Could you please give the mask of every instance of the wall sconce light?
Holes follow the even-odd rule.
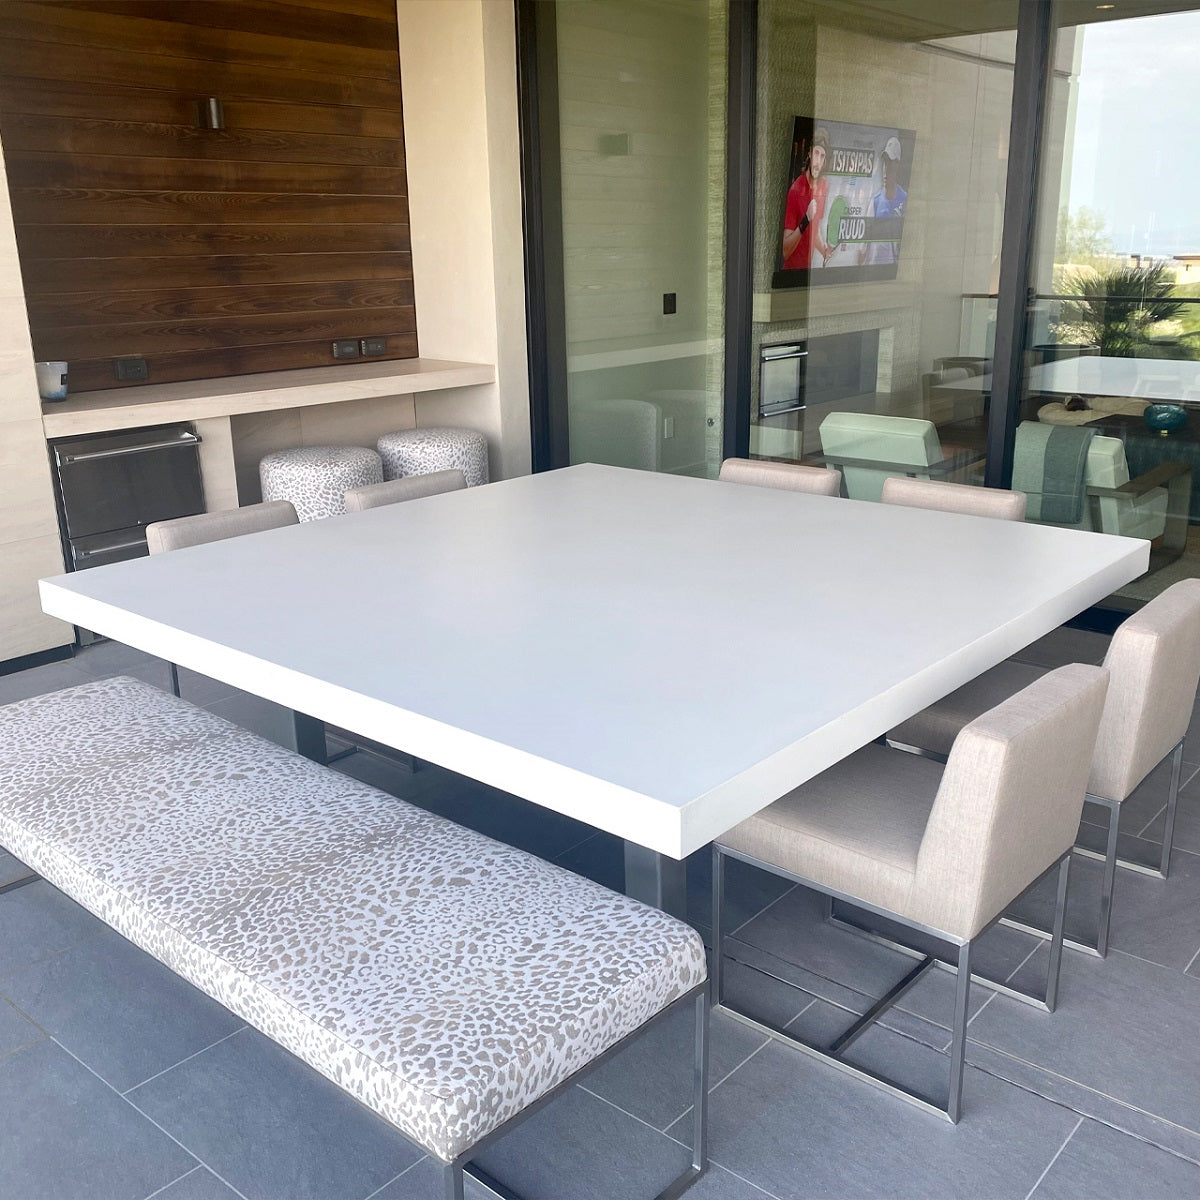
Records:
[[[199,102],[200,118],[200,127],[209,130],[223,130],[225,126],[223,107],[220,100],[215,97],[209,97]]]

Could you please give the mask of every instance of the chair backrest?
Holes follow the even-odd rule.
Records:
[[[1107,669],[1075,664],[1050,672],[964,727],[954,741],[920,847],[908,916],[965,939],[975,937],[1010,902],[1071,848],[1076,837],[1107,687]]]
[[[356,512],[427,496],[463,489],[467,486],[464,472],[459,468],[445,470],[410,476],[347,490],[344,495],[346,512]]]
[[[1075,528],[1088,528],[1090,521],[1086,496],[1088,455],[1091,442],[1095,440],[1095,431],[1082,427],[1061,426],[1026,420],[1017,427],[1014,449],[1012,488],[1027,495],[1027,519]]]
[[[1105,660],[1111,679],[1088,787],[1089,792],[1118,802],[1125,800],[1152,769],[1178,743],[1187,730],[1200,677],[1200,579],[1187,579],[1172,585],[1117,628]]]
[[[1129,481],[1130,477],[1124,446],[1119,438],[1097,435],[1089,448],[1087,460],[1087,486],[1103,488],[1117,488]],[[1132,497],[1097,497],[1096,502],[1099,512],[1099,531],[1118,534],[1123,532],[1122,524],[1128,525],[1128,518],[1138,502]],[[1090,503],[1082,524],[1082,528],[1093,529],[1095,524]]]
[[[661,423],[659,406],[646,400],[623,398],[596,400],[576,400],[568,404],[570,453],[572,462],[587,462],[652,470],[658,470],[661,462]]]
[[[883,481],[890,476],[910,474],[904,467],[913,467],[911,473],[922,478],[930,477],[919,470],[942,460],[942,452],[935,425],[929,420],[850,412],[836,412],[826,416],[819,427],[823,453],[843,472],[849,498],[878,501],[881,497]],[[880,467],[854,466],[839,462],[840,458],[881,463]]]
[[[723,481],[829,496],[840,496],[842,476],[838,470],[764,460],[728,458],[722,464],[718,478]]]
[[[225,510],[151,523],[146,528],[147,543],[150,554],[162,553],[251,533],[298,524],[298,516],[291,501],[281,500],[245,506],[237,509]]]
[[[1001,489],[980,487],[943,481],[914,479],[905,477],[892,477],[884,481],[881,498],[884,503],[1016,521],[1024,521],[1027,497],[1022,493]]]

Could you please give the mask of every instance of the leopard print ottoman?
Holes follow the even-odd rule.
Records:
[[[381,436],[376,445],[382,459],[385,478],[389,480],[455,468],[462,469],[468,487],[489,483],[487,442],[481,433],[470,429],[453,427],[429,427],[399,431]]]
[[[368,448],[353,446],[309,446],[276,451],[265,456],[259,465],[263,502],[290,500],[302,522],[345,513],[344,495],[347,490],[384,481],[380,455]]]

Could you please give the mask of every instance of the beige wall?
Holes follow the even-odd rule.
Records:
[[[398,17],[419,347],[423,357],[495,363],[497,383],[417,399],[417,424],[466,424],[488,436],[494,478],[527,473],[530,468],[529,408],[525,334],[523,247],[515,60],[514,6],[507,0],[399,0]]]
[[[37,577],[62,572],[62,560],[48,459],[41,423],[41,414],[29,332],[2,157],[0,160],[0,276],[0,661],[66,644],[74,637],[71,628],[41,613],[36,591]]]

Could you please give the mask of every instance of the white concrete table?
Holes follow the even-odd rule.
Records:
[[[404,750],[615,834],[627,842],[627,890],[679,912],[683,903],[683,858],[784,793],[1139,575],[1147,567],[1149,543],[1132,539],[587,465],[206,545],[44,580],[40,592],[47,612],[377,741]]]
[[[1200,385],[1200,364],[1195,361],[1102,356],[1091,355],[1058,359],[1032,367],[1028,373],[1028,391],[1033,394],[1066,396],[1074,394],[1128,397],[1154,402],[1180,403],[1183,399],[1195,404],[1195,394]],[[983,375],[935,385],[937,391],[978,396],[991,393],[991,375]]]

